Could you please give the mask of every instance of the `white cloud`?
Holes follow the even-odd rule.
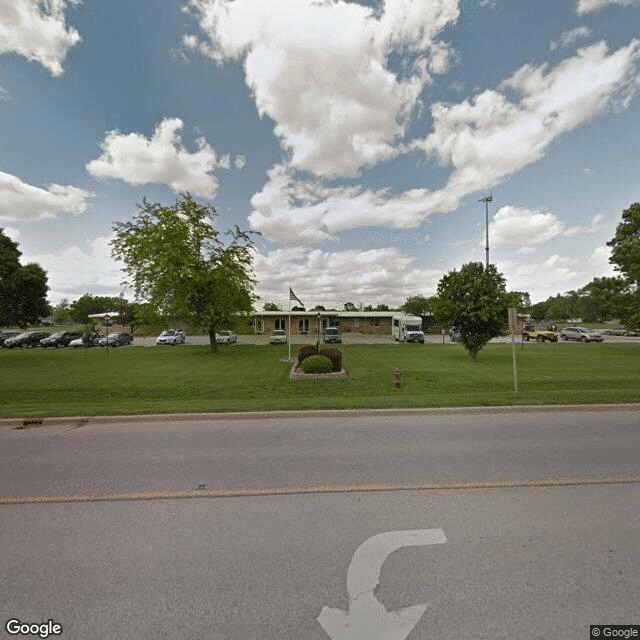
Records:
[[[630,44],[610,54],[604,41],[582,49],[574,56],[563,61],[555,67],[524,65],[500,86],[504,93],[488,89],[472,99],[453,105],[438,103],[431,107],[435,130],[424,140],[416,142],[414,146],[439,159],[442,165],[454,167],[445,189],[449,208],[455,208],[465,195],[490,188],[521,168],[540,159],[554,140],[591,119],[612,109],[626,109],[636,87],[636,68],[640,53],[640,40],[633,40]],[[436,191],[433,195],[434,204],[441,207],[445,204],[439,201]],[[509,100],[507,93],[519,95],[519,102]]]
[[[496,247],[510,245],[518,245],[529,246],[543,243],[562,233],[564,229],[563,223],[554,215],[548,212],[542,212],[508,205],[500,208],[489,225],[490,241],[492,246]]]
[[[120,284],[122,277],[119,263],[112,259],[109,244],[111,237],[99,237],[87,242],[84,247],[70,246],[57,253],[23,256],[23,262],[37,262],[47,271],[50,289],[49,300],[54,304],[64,297],[74,299],[88,292],[94,295],[119,295],[123,288]]]
[[[8,237],[15,242],[20,238],[21,234],[19,230],[12,227],[4,227],[3,229],[3,233]]]
[[[261,115],[267,115],[275,121],[275,132],[285,149],[290,150],[292,167],[328,177],[356,177],[363,166],[371,166],[398,155],[397,141],[403,136],[410,112],[418,103],[421,91],[431,81],[430,72],[438,73],[447,69],[453,58],[451,48],[433,39],[449,24],[458,20],[458,0],[388,0],[380,10],[341,0],[191,0],[190,5],[198,14],[202,30],[210,42],[202,42],[193,36],[186,36],[184,43],[220,61],[244,58],[245,78]],[[388,67],[388,58],[393,51],[412,52],[412,64],[406,65],[404,77],[398,77]]]
[[[639,0],[578,0],[576,11],[578,15],[584,14],[600,10],[608,6],[612,6],[616,5],[625,7],[634,5],[639,3]]]
[[[0,220],[17,221],[35,221],[47,218],[54,218],[60,213],[82,214],[87,207],[86,199],[93,194],[75,187],[52,184],[46,189],[32,186],[12,175],[0,171]]]
[[[297,247],[292,247],[258,255],[255,264],[255,270],[259,283],[258,292],[263,302],[273,301],[282,305],[286,310],[288,289],[290,285],[309,309],[319,304],[340,309],[345,302],[369,304],[387,304],[392,307],[401,304],[412,294],[433,295],[444,272],[437,270],[426,270],[413,267],[415,258],[395,247],[382,247],[367,251],[351,250],[340,252],[325,252]]]
[[[551,41],[549,48],[551,51],[556,50],[559,46],[567,47],[583,39],[587,38],[591,35],[591,31],[586,27],[582,26],[571,30],[563,32],[557,41]]]
[[[336,232],[363,227],[384,226],[401,229],[416,227],[428,214],[425,202],[428,192],[422,189],[411,190],[395,197],[384,190],[364,190],[358,187],[344,187],[328,188],[317,182],[295,182],[285,166],[277,165],[268,172],[269,180],[262,190],[252,197],[253,211],[249,217],[250,225],[269,239],[296,245],[308,245],[335,238]]]
[[[65,0],[0,0],[0,54],[14,52],[41,64],[55,76],[60,76],[63,72],[62,64],[69,49],[76,45],[82,39],[75,28],[66,26],[64,11],[69,3]],[[74,5],[80,0],[70,0]]]
[[[600,229],[604,220],[604,214],[597,214],[593,216],[593,217],[589,226],[578,225],[566,230],[564,233],[565,236],[569,237],[581,234],[593,234],[597,233]]]
[[[212,199],[218,191],[218,179],[210,173],[217,168],[229,168],[230,160],[228,156],[217,156],[213,148],[202,138],[197,140],[197,152],[191,153],[186,150],[179,135],[184,123],[178,118],[166,118],[158,125],[149,140],[139,133],[122,134],[116,130],[108,132],[101,146],[103,152],[100,157],[89,162],[85,167],[95,179],[120,179],[132,185],[138,185],[148,183],[165,183],[177,192],[189,192],[195,195]]]
[[[562,256],[555,254],[543,257],[533,262],[526,262],[507,260],[498,263],[497,268],[507,278],[507,290],[530,291],[535,302],[541,301],[558,294],[581,288],[597,277],[610,277],[616,274],[608,260],[611,251],[609,247],[603,246],[598,246],[584,259]]]
[[[594,117],[614,108],[624,108],[636,87],[635,77],[637,61],[640,56],[640,41],[635,40],[629,45],[609,54],[604,42],[585,48],[550,70],[547,65],[522,67],[501,85],[505,93],[489,90],[455,105],[435,104],[432,108],[435,129],[426,139],[414,142],[413,146],[437,157],[443,165],[454,167],[446,185],[439,190],[414,189],[398,195],[384,190],[370,191],[355,187],[325,188],[322,182],[295,184],[292,166],[279,165],[273,168],[266,185],[252,200],[251,225],[271,239],[296,244],[311,244],[334,238],[338,231],[370,226],[408,228],[418,226],[433,212],[448,212],[456,209],[464,197],[494,186],[511,174],[540,159],[554,140]],[[518,101],[508,100],[507,93],[521,96]]]
[[[241,170],[246,166],[246,157],[242,155],[240,156],[236,156],[234,160],[234,164],[236,169]]]

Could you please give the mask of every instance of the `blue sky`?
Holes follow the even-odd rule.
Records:
[[[99,2],[95,0],[0,0],[0,226],[20,245],[24,261],[37,261],[48,271],[51,302],[84,294],[116,295],[122,292],[120,267],[110,258],[109,243],[113,223],[133,217],[142,198],[170,204],[185,191],[218,209],[217,225],[222,231],[234,225],[259,231],[255,268],[261,300],[286,305],[289,286],[305,304],[341,307],[345,302],[398,305],[411,295],[433,295],[441,275],[470,261],[484,261],[485,208],[479,199],[490,193],[490,259],[506,277],[508,289],[528,291],[534,301],[586,285],[593,277],[613,275],[607,245],[625,208],[638,200],[640,131],[640,2],[636,0],[379,0],[152,0]]]

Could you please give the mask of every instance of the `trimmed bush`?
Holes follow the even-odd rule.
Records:
[[[340,372],[342,368],[342,360],[343,354],[339,349],[333,348],[325,348],[320,350],[319,354],[327,357],[331,360],[332,364],[332,372]]]
[[[298,366],[301,366],[303,361],[310,356],[317,355],[316,346],[314,345],[305,345],[300,348],[297,357]]]
[[[319,355],[311,355],[302,361],[302,368],[305,373],[330,373],[332,370],[332,363],[330,359],[325,356]]]

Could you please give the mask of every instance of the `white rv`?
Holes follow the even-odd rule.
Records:
[[[406,315],[392,316],[392,335],[395,340],[406,342],[414,342],[425,343],[424,334],[422,330],[422,321],[420,317]]]

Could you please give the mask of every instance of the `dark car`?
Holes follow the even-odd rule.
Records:
[[[324,343],[342,343],[342,339],[340,331],[337,327],[329,327],[325,330],[324,337]]]
[[[26,331],[14,337],[5,340],[4,347],[9,348],[14,348],[19,347],[24,348],[40,346],[40,341],[50,335],[49,332],[39,331]]]
[[[56,348],[68,346],[71,341],[82,336],[83,334],[66,331],[59,331],[48,336],[40,341],[40,345],[45,348],[48,347],[54,347]]]
[[[113,333],[100,339],[99,344],[101,346],[122,346],[130,344],[133,342],[133,335],[126,333]]]
[[[3,347],[4,345],[5,340],[12,338],[20,334],[22,332],[15,330],[9,330],[1,332],[0,333],[0,347]]]

